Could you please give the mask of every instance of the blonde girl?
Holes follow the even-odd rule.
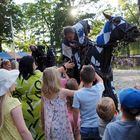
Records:
[[[41,113],[42,119],[42,124],[45,134],[45,139],[50,140],[74,140],[72,130],[68,116],[68,112],[66,102],[66,97],[69,96],[73,96],[74,92],[74,91],[66,89],[61,88],[60,79],[60,74],[59,70],[53,67],[49,67],[51,68],[46,68],[43,73],[43,78],[42,93],[42,97],[41,101],[42,105]]]
[[[12,97],[11,94],[15,89],[15,82],[18,76],[19,72],[18,70],[13,70],[9,71],[5,69],[0,69],[0,140],[33,140],[33,139],[25,124],[23,117],[21,106],[21,104],[18,99]]]

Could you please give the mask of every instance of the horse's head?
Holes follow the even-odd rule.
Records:
[[[109,43],[113,44],[111,43],[116,43],[118,41],[123,41],[129,43],[129,42],[133,42],[140,36],[140,32],[136,26],[129,23],[121,17],[120,16],[114,17],[111,16],[104,13],[103,13],[107,20],[108,20],[105,24],[103,29],[97,37],[96,41],[98,46],[108,45]]]
[[[110,33],[110,38],[109,42],[124,41],[130,43],[128,42],[132,42],[136,41],[136,37],[137,39],[140,35],[140,32],[137,27],[138,26],[133,25],[129,23],[121,17],[120,16],[114,17],[111,16],[104,13],[103,13],[104,15],[108,20],[110,24],[111,34]]]

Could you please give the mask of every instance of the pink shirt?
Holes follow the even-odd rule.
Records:
[[[60,83],[61,81],[61,87],[64,88],[65,88],[66,82],[67,84],[67,79],[65,78],[61,78]]]

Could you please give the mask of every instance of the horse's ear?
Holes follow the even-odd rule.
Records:
[[[111,18],[111,16],[103,12],[103,16],[104,15],[106,19],[110,20]]]

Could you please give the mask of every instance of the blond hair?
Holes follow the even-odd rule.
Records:
[[[103,97],[97,105],[96,112],[97,110],[97,113],[101,119],[107,122],[111,121],[113,118],[116,111],[115,104],[113,100],[111,99],[113,98],[107,97]]]
[[[2,128],[4,119],[3,109],[5,97],[5,95],[1,96],[0,97],[0,130]]]
[[[42,88],[42,92],[44,95],[48,94],[57,93],[59,92],[61,87],[60,80],[60,74],[59,72],[56,68],[52,67],[48,67],[50,68],[46,68],[43,72],[43,81]]]

